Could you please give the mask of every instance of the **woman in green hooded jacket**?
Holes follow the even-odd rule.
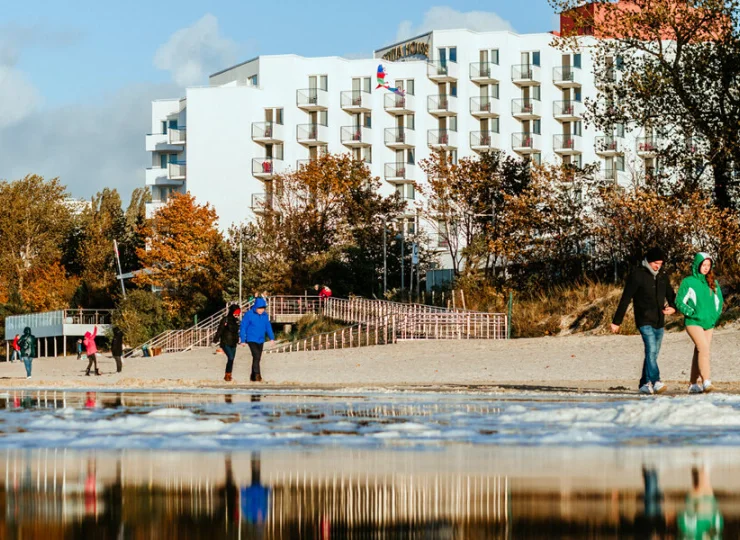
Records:
[[[723,299],[720,287],[713,270],[713,261],[707,253],[697,253],[692,264],[692,275],[688,276],[682,281],[676,296],[676,307],[685,317],[685,324],[687,332],[695,345],[691,370],[689,393],[712,392],[710,359],[712,334],[721,314],[723,305]],[[702,385],[698,384],[698,378],[702,379]]]

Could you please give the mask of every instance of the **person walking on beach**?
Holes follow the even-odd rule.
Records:
[[[269,336],[271,343],[274,343],[274,336],[271,324],[266,309],[267,304],[264,298],[257,298],[252,308],[245,315],[242,320],[240,330],[240,342],[249,346],[252,357],[252,367],[250,381],[257,382],[262,382],[260,367],[260,363],[265,340],[265,335]]]
[[[111,345],[111,352],[114,359],[116,363],[117,373],[121,373],[122,371],[123,337],[123,332],[117,327],[113,327],[113,335]]]
[[[12,351],[10,361],[11,363],[16,360],[20,360],[20,347],[19,343],[20,335],[16,334],[12,343]]]
[[[25,327],[23,334],[19,340],[20,354],[26,370],[27,375],[26,379],[31,379],[32,373],[32,362],[34,357],[36,357],[37,349],[37,343],[36,338],[32,333],[30,327]]]
[[[229,308],[227,314],[219,324],[213,339],[214,343],[219,343],[220,347],[227,356],[227,360],[224,381],[232,381],[232,374],[234,361],[239,338],[239,322],[238,318],[241,314],[241,308],[236,304],[232,304]]]
[[[680,285],[677,297],[677,308],[685,317],[685,325],[687,333],[695,345],[692,361],[690,379],[689,393],[712,392],[710,357],[711,353],[711,343],[713,332],[722,312],[723,304],[723,296],[714,272],[713,261],[707,253],[700,252],[695,255],[692,267],[692,274],[683,279]],[[697,383],[700,377],[703,384]]]
[[[635,322],[644,343],[644,360],[642,374],[639,383],[639,392],[645,394],[662,393],[666,391],[666,385],[661,381],[658,363],[658,358],[664,332],[665,316],[674,314],[676,310],[675,294],[668,278],[661,270],[666,257],[663,251],[658,247],[652,247],[647,253],[640,266],[634,269],[628,278],[611,325],[612,332],[618,333],[629,304],[633,302]]]
[[[76,345],[77,353],[77,358],[78,360],[82,358],[83,348],[83,342],[81,338],[78,338]]]
[[[95,375],[97,376],[101,375],[98,368],[96,356],[97,352],[97,346],[96,348],[95,338],[97,334],[97,326],[95,326],[93,332],[94,333],[86,332],[84,336],[83,343],[85,347],[88,360],[88,364],[85,375],[90,376],[91,367],[95,366]]]

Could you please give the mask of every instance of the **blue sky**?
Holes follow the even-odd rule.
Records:
[[[312,2],[290,0],[281,2],[168,0],[119,2],[79,0],[27,0],[20,2],[4,2],[0,16],[0,179],[14,179],[30,172],[61,177],[75,197],[88,197],[104,186],[117,187],[127,198],[133,188],[143,185],[143,169],[147,163],[143,137],[147,131],[151,98],[178,96],[186,85],[205,84],[209,73],[259,54],[297,53],[309,56],[366,54],[405,35],[440,27],[470,27],[481,30],[507,28],[523,33],[549,31],[557,25],[547,0],[487,1],[459,0],[452,4],[389,0],[354,2],[331,0]]]

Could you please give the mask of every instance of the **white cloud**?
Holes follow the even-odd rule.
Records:
[[[420,25],[414,26],[412,21],[405,20],[400,23],[397,32],[397,41],[402,41],[423,33],[433,30],[450,29],[468,29],[481,32],[485,31],[514,30],[510,22],[502,18],[494,12],[477,11],[461,12],[447,6],[436,6],[431,8],[426,12]]]
[[[221,35],[219,29],[217,18],[211,14],[207,14],[191,26],[178,30],[157,50],[154,59],[155,67],[170,72],[174,82],[181,87],[191,86],[204,83],[206,76],[234,63],[240,51],[240,47],[236,42]]]
[[[40,94],[36,88],[21,71],[10,66],[0,64],[0,129],[14,124],[26,118],[36,110],[42,101]]]

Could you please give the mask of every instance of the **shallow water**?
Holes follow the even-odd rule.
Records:
[[[0,395],[0,535],[4,537],[101,538],[627,538],[661,535],[667,538],[694,538],[681,535],[687,524],[709,522],[717,531],[707,538],[738,538],[740,527],[740,398],[722,395],[648,398],[613,396],[343,392],[193,393],[18,391]],[[686,498],[693,493],[704,497],[699,507]]]

